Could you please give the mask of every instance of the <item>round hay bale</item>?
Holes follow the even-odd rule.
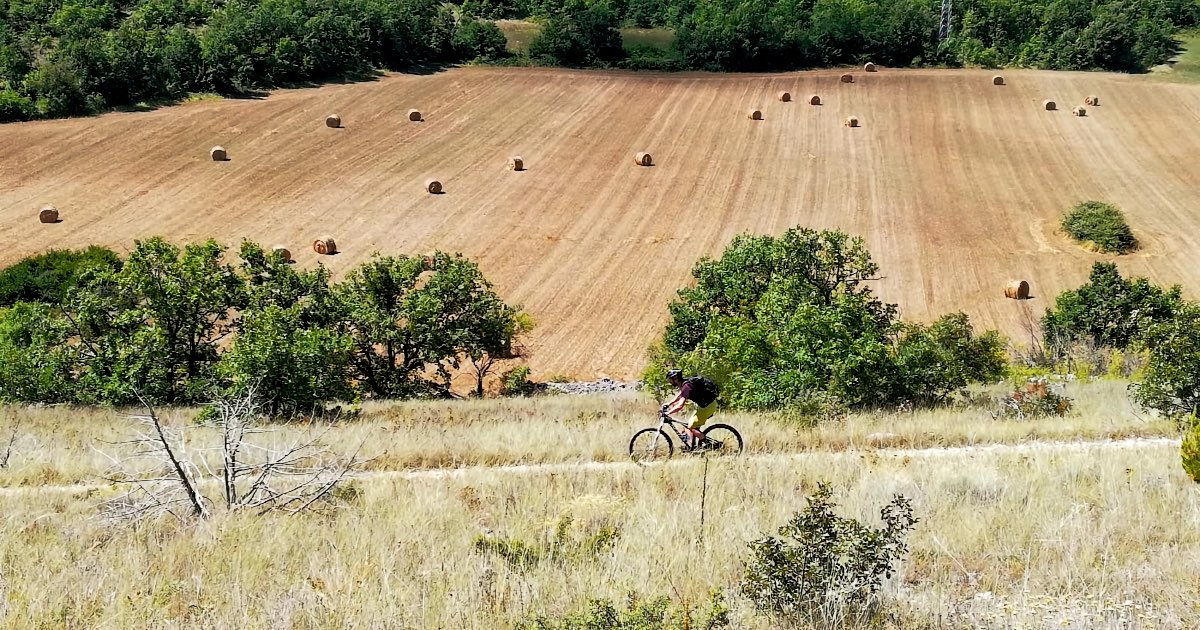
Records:
[[[1043,104],[1045,111],[1056,111],[1057,107],[1056,103],[1052,100],[1046,100]]]
[[[1073,115],[1079,117],[1083,117],[1087,115],[1087,111],[1085,107],[1081,106],[1077,106],[1072,109]]]
[[[41,223],[56,223],[59,219],[59,212],[54,206],[47,206],[42,208],[39,212],[38,218]]]
[[[215,146],[210,149],[210,156],[213,161],[228,161],[228,154],[226,148],[219,146]]]
[[[845,122],[845,126],[853,128],[859,127],[859,118],[852,116],[847,118]]]
[[[1099,105],[1099,101],[1098,96],[1090,95],[1085,98],[1085,105],[1094,107]]]
[[[313,244],[313,249],[317,254],[324,255],[332,255],[337,253],[337,247],[334,238],[327,235],[315,240]]]
[[[524,171],[523,159],[519,156],[511,156],[508,161],[508,169],[515,171]]]
[[[1011,299],[1024,300],[1029,299],[1029,294],[1030,288],[1028,282],[1023,280],[1014,280],[1007,283],[1004,291],[1005,297]]]
[[[872,62],[867,62],[864,66],[864,72],[877,72],[877,66]]]
[[[425,188],[429,194],[442,194],[443,190],[443,187],[441,182],[435,179],[428,179],[425,184]]]
[[[992,84],[996,86],[1001,86],[1005,85],[1005,80],[1003,76],[999,75],[995,75],[992,79]]]
[[[784,91],[780,92],[778,97],[781,102],[792,102],[792,97],[790,92]]]
[[[336,114],[332,114],[327,116],[325,122],[328,128],[341,128],[342,122],[340,116]]]
[[[814,94],[809,97],[808,101],[810,105],[817,106],[821,105],[822,101],[820,96]]]
[[[762,111],[755,109],[749,111],[748,116],[751,120],[762,120]]]
[[[423,121],[423,117],[419,110],[413,109],[408,110],[408,120],[414,122],[419,122]]]
[[[285,262],[292,262],[293,260],[290,250],[286,247],[282,245],[276,245],[272,247],[272,252],[280,257]],[[315,243],[314,248],[315,250]]]
[[[845,73],[840,76],[840,81],[843,83],[853,83],[854,79],[853,75],[849,73]]]
[[[652,157],[649,153],[645,152],[640,152],[635,155],[635,163],[641,166],[652,166],[653,162]]]

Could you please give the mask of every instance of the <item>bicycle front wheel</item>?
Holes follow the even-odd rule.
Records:
[[[630,443],[629,450],[631,459],[636,463],[645,465],[668,460],[673,455],[673,445],[666,432],[656,428],[646,428],[635,433]]]
[[[735,455],[740,454],[743,448],[742,438],[736,429],[728,425],[722,424],[715,424],[703,430],[705,450],[716,455]]]

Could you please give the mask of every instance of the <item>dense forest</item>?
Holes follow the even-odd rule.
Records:
[[[178,99],[192,93],[237,93],[289,84],[360,75],[379,68],[401,70],[424,64],[443,64],[475,59],[497,60],[508,56],[504,35],[491,19],[530,18],[541,22],[541,31],[530,47],[527,61],[546,65],[623,67],[632,69],[783,70],[873,61],[892,66],[935,64],[1017,65],[1041,68],[1140,71],[1166,60],[1175,49],[1174,33],[1200,22],[1199,0],[959,0],[950,37],[938,41],[939,4],[931,0],[479,0],[466,0],[460,5],[424,0],[7,0],[0,8],[0,121],[84,114],[116,107]],[[619,27],[671,28],[675,37],[670,47],[623,46]]]

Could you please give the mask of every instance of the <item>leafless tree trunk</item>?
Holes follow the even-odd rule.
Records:
[[[5,449],[2,455],[0,455],[0,469],[8,467],[14,446],[17,438],[21,420],[20,416],[18,415],[13,425],[10,436]]]

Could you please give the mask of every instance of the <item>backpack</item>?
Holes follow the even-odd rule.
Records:
[[[689,397],[694,403],[700,407],[706,407],[713,403],[717,398],[719,394],[719,387],[711,380],[702,376],[695,376],[685,380],[684,383],[690,386],[690,393]]]

